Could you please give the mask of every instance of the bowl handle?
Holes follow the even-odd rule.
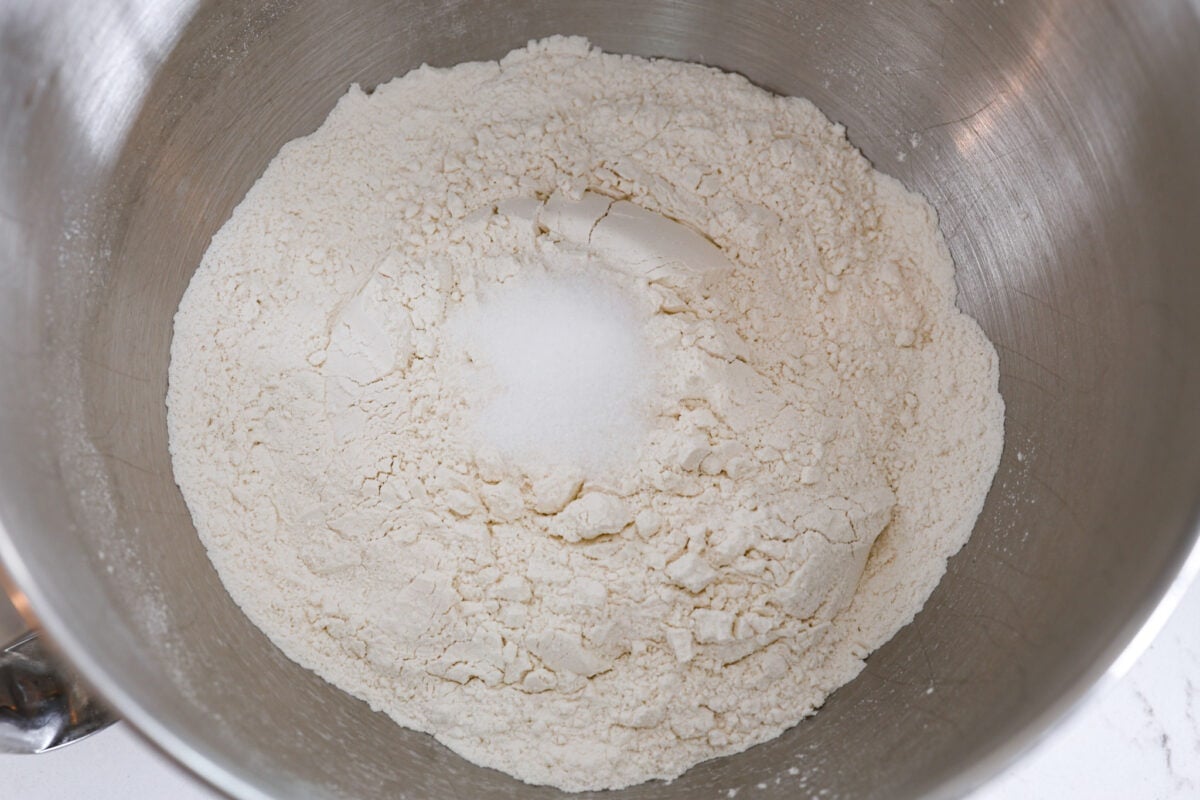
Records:
[[[36,632],[29,632],[0,649],[0,753],[41,753],[75,742],[110,725],[117,718],[86,689],[72,671],[64,667],[46,648]],[[6,601],[0,593],[0,604]]]

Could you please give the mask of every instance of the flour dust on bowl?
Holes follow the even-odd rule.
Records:
[[[798,241],[794,263],[820,263],[857,232],[824,239],[830,208],[783,214],[770,198],[822,197],[822,186],[762,184],[763,166],[720,161],[762,144],[747,120],[811,107],[752,91],[744,80],[681,65],[635,114],[616,101],[631,61],[612,57],[561,130],[502,127],[523,104],[502,101],[474,163],[398,164],[444,130],[395,79],[417,68],[492,60],[553,34],[580,35],[605,51],[710,65],[782,96],[809,97],[877,169],[929,199],[954,262],[957,302],[995,346],[1005,413],[1005,452],[973,533],[921,610],[811,717],[760,745],[612,793],[626,797],[956,797],[1006,762],[1102,674],[1159,602],[1193,549],[1200,482],[1200,312],[1196,217],[1199,27],[1191,4],[973,3],[563,3],[530,1],[477,6],[465,3],[7,3],[4,9],[1,245],[4,274],[0,555],[62,649],[131,722],[198,773],[236,797],[555,797],[562,791],[511,777],[586,789],[624,746],[612,784],[633,782],[774,736],[856,669],[855,661],[905,619],[898,606],[863,621],[863,651],[806,673],[828,681],[721,698],[711,665],[727,661],[738,682],[817,648],[770,660],[773,630],[794,643],[805,620],[831,646],[858,601],[775,576],[805,537],[724,542],[748,496],[843,513],[845,546],[829,537],[838,515],[806,524],[813,555],[866,588],[879,574],[856,560],[887,545],[910,503],[886,472],[929,403],[893,404],[879,375],[938,339],[918,336],[941,325],[979,332],[951,309],[949,261],[931,248],[943,270],[919,287],[878,261],[935,239],[894,236],[893,216],[935,235],[923,206],[870,168],[813,109],[807,118],[839,154],[840,196],[858,198],[844,219],[883,218],[871,247],[790,296],[761,253],[775,241]],[[529,721],[570,733],[608,713],[583,751],[485,726],[517,720],[521,704],[451,706],[484,691],[525,691]],[[572,703],[627,663],[675,676],[635,703]],[[769,427],[747,409],[756,398],[797,391],[805,380],[858,390],[854,399],[795,394]],[[722,172],[633,170],[663,136]],[[334,244],[303,241],[321,198],[374,198],[335,218]],[[915,301],[910,320],[867,317],[856,298],[887,296],[889,274]],[[642,131],[670,94],[691,81],[723,81],[719,103],[697,100]],[[835,312],[890,336],[847,336],[833,350],[813,346]],[[388,167],[457,180],[426,186],[421,204],[387,183]],[[823,425],[857,433],[862,447],[786,448],[787,437],[819,438]],[[410,500],[390,478],[411,465],[438,484]],[[399,425],[395,413],[417,401],[453,426]],[[565,68],[528,83],[527,104],[572,82]],[[938,416],[944,435],[989,426],[987,404],[972,419]],[[475,113],[489,98],[447,94],[437,112]],[[397,380],[435,360],[448,389]],[[215,262],[252,240],[264,249],[254,263]],[[515,580],[504,559],[540,560],[535,579]],[[224,469],[230,479],[222,503],[197,487]],[[705,512],[668,546],[679,506]],[[282,216],[283,174],[309,187]],[[368,489],[381,498],[382,523],[350,500]],[[979,385],[978,372],[956,370],[932,388]],[[440,608],[433,631],[395,609]],[[554,41],[552,57],[586,62],[579,43]],[[473,558],[449,597],[438,573]],[[541,764],[510,749],[519,741],[545,743]],[[746,134],[711,142],[710,133],[735,117]],[[917,500],[939,505],[955,494],[946,480]],[[792,717],[770,722],[754,703],[767,697]],[[400,711],[380,699],[399,686],[415,697]],[[472,79],[500,88],[495,66],[473,66]],[[211,459],[180,457],[186,442],[208,443]],[[353,694],[446,741],[401,727]],[[768,447],[779,451],[777,472],[754,465]],[[445,89],[450,73],[423,71],[418,79]],[[647,568],[618,568],[622,545]],[[384,553],[386,541],[415,550],[408,560]],[[638,604],[663,591],[657,620]],[[939,449],[952,461],[972,452],[956,442]],[[348,263],[363,273],[317,284]],[[406,580],[410,595],[387,591],[381,579]],[[763,352],[797,367],[763,370]],[[763,574],[736,572],[757,551]],[[389,453],[365,474],[355,458]],[[938,359],[903,374],[918,384]],[[307,327],[317,306],[327,342]],[[574,757],[569,781],[549,770]],[[381,220],[400,241],[381,248]],[[753,234],[795,224],[792,237]],[[234,420],[254,426],[239,444]]]

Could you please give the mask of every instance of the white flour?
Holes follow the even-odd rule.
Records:
[[[927,203],[876,171],[808,101],[769,95],[740,78],[693,65],[598,54],[579,39],[552,38],[493,62],[416,71],[367,95],[354,87],[315,134],[287,145],[214,239],[178,310],[170,371],[169,424],[176,475],[202,538],[232,597],[289,657],[475,762],[569,790],[612,788],[680,773],[699,760],[744,749],[792,726],[862,668],[863,658],[915,615],[970,532],[1000,457],[1003,414],[994,352],[976,325],[954,308],[953,268]]]

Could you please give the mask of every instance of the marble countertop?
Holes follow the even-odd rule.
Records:
[[[1200,797],[1200,580],[1187,593],[1155,641],[1121,680],[1097,693],[1012,768],[968,800],[1181,800]],[[60,751],[37,756],[0,756],[0,795],[25,800],[127,800],[131,798],[170,798],[174,800],[220,800],[221,796],[197,782],[136,736],[126,725],[119,725]]]

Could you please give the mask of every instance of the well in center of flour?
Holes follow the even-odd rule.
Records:
[[[696,294],[732,270],[732,265],[709,240],[682,224],[629,202],[586,191],[575,199],[555,191],[545,200],[509,198],[475,211],[449,238],[467,250],[474,273],[502,282],[480,285],[477,297],[450,311],[448,344],[461,346],[476,370],[467,381],[454,381],[474,401],[473,444],[534,475],[562,471],[591,477],[636,465],[651,425],[650,397],[656,388],[659,366],[654,352],[671,341],[655,341],[648,322],[656,311],[687,308],[679,292]]]

